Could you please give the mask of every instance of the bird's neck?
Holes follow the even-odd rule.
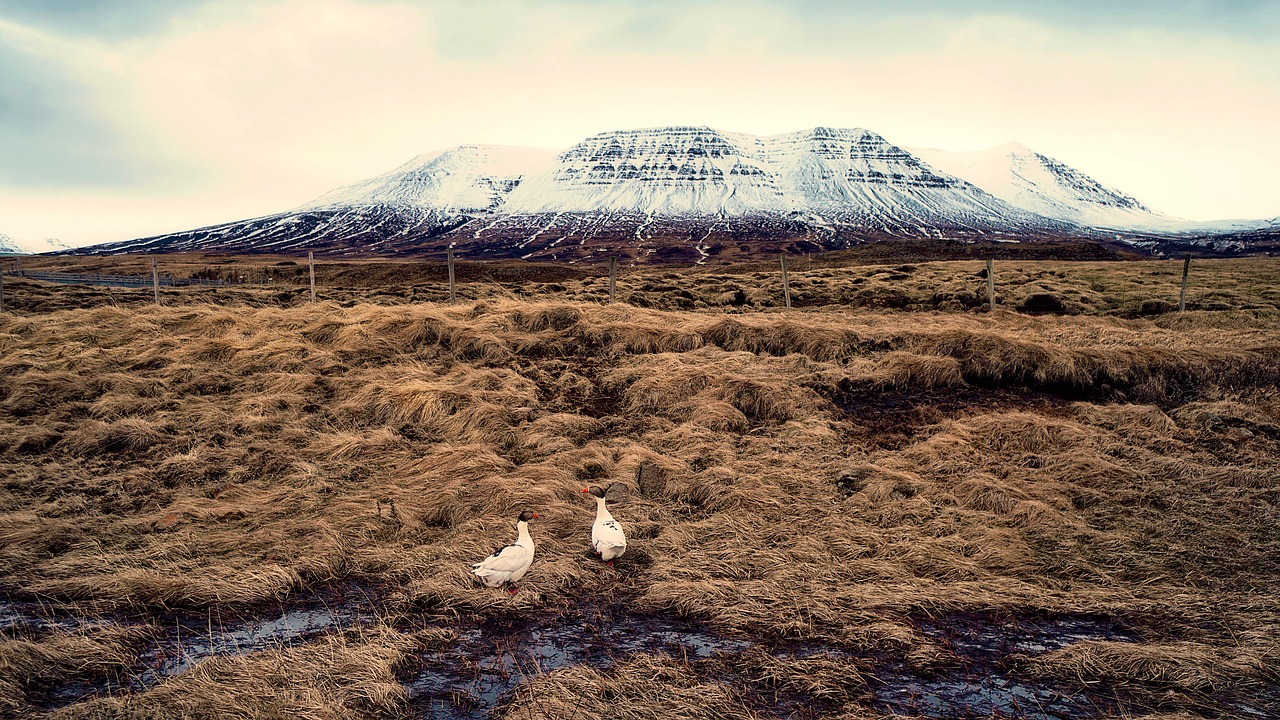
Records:
[[[518,521],[517,525],[518,533],[518,538],[517,543],[526,546],[532,546],[532,539],[529,530],[527,521]]]
[[[603,498],[596,497],[597,507],[597,514],[596,516],[597,520],[611,521],[613,519],[606,506],[606,500]]]

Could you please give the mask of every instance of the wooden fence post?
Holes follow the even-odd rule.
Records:
[[[790,309],[792,307],[791,298],[785,252],[780,254],[783,287],[785,304],[786,308]]]
[[[0,265],[0,312],[3,312],[4,308],[4,268]]]
[[[617,256],[610,256],[609,263],[609,302],[612,303],[616,301]]]
[[[456,303],[455,268],[454,254],[451,248],[447,250],[447,262],[449,290],[449,300],[450,304]]]
[[[314,255],[313,251],[308,251],[309,272],[310,286],[310,299],[312,303],[316,303],[316,285],[315,274]]]
[[[152,260],[152,273],[154,296],[155,304],[160,305],[160,282],[158,272],[158,260],[153,255]]]
[[[994,264],[992,259],[986,259],[986,265],[988,285],[989,307],[989,312],[994,313],[996,304],[994,277]]]
[[[1186,254],[1184,261],[1179,304],[1179,312],[1185,311],[1187,289],[1188,285],[1189,269],[1192,258],[1190,254]]]

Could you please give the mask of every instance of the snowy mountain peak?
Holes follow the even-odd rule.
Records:
[[[1011,142],[980,151],[951,152],[934,149],[911,149],[912,153],[943,172],[962,178],[1013,205],[1027,211],[1084,226],[1106,228],[1160,228],[1168,225],[1173,220],[1153,210],[1131,196],[1104,186],[1085,174],[1019,143]]]
[[[1016,141],[1011,141],[993,147],[984,152],[992,154],[1002,154],[1006,155],[1028,157],[1036,155],[1036,152],[1026,145]]]
[[[19,254],[25,252],[16,245],[8,235],[0,234],[0,254]]]
[[[955,178],[942,175],[877,134],[864,129],[818,128],[765,137],[692,126],[680,126],[606,132],[590,137],[560,154],[555,164],[527,177],[509,196],[503,210],[508,213],[528,214],[602,211],[660,217],[758,217],[783,215],[897,213],[895,193],[911,193],[920,188],[946,189],[967,196],[986,195]],[[1008,209],[988,195],[980,199],[968,198],[961,205],[1002,205],[992,213]],[[927,214],[947,214],[943,202]]]
[[[464,145],[433,153],[421,155],[388,173],[334,190],[299,208],[303,211],[379,205],[408,206],[460,213],[487,212],[499,207],[525,173],[552,160],[556,153],[550,149],[489,145]]]

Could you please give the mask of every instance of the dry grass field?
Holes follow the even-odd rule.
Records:
[[[167,290],[159,308],[146,290],[55,285],[7,277],[0,331],[0,645],[0,716],[74,718],[238,717],[371,718],[442,717],[574,718],[831,717],[1280,717],[1280,261],[1196,261],[1187,313],[1175,313],[1181,263],[998,262],[1002,309],[988,315],[978,261],[839,267],[792,265],[793,310],[782,310],[777,274],[766,268],[625,271],[612,306],[599,270],[559,269],[539,280],[466,275],[458,305],[441,304],[443,285],[432,278],[384,283],[354,266],[325,268],[317,305],[297,286]],[[180,672],[144,680],[149,662],[192,628],[266,619],[319,597],[342,605],[356,587],[367,606],[361,620],[294,639],[215,653]],[[478,587],[467,567],[514,537],[514,517],[529,507],[538,555],[518,594]],[[629,553],[609,567],[587,553],[594,504],[580,489],[615,480],[630,487],[609,506],[629,532]],[[994,674],[1018,686],[1093,698],[1091,709],[1070,709],[1033,693],[1007,702],[981,678]],[[501,695],[486,696],[478,684],[423,689],[435,674],[507,682]],[[567,656],[580,645],[614,650],[607,662]],[[525,643],[557,644],[559,655],[527,659]],[[984,704],[946,700],[964,682]],[[654,649],[638,642],[677,635],[693,639]],[[493,642],[497,666],[467,653]],[[894,699],[906,682],[914,704]]]

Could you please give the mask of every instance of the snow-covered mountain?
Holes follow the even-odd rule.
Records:
[[[753,257],[785,248],[803,253],[842,248],[863,242],[896,239],[938,239],[957,242],[1083,239],[1115,241],[1125,229],[1134,229],[1134,242],[1153,247],[1149,228],[1173,222],[1125,194],[1102,186],[1082,173],[1021,146],[1005,146],[981,153],[906,152],[870,130],[821,128],[765,137],[698,127],[671,127],[600,133],[563,151],[470,144],[418,157],[388,173],[332,191],[292,211],[179,233],[95,247],[88,252],[166,251],[296,252],[311,249],[337,254],[435,254],[451,248],[470,257],[507,257],[588,260],[616,253],[635,261],[706,261]]]
[[[1017,207],[1030,212],[1087,227],[1133,229],[1166,229],[1176,220],[1153,210],[1127,194],[1104,186],[1082,172],[1018,143],[1008,143],[985,150],[965,152],[953,152],[935,149],[911,148],[912,153],[939,170],[964,179]]]
[[[22,254],[24,251],[8,236],[0,233],[0,254]]]

